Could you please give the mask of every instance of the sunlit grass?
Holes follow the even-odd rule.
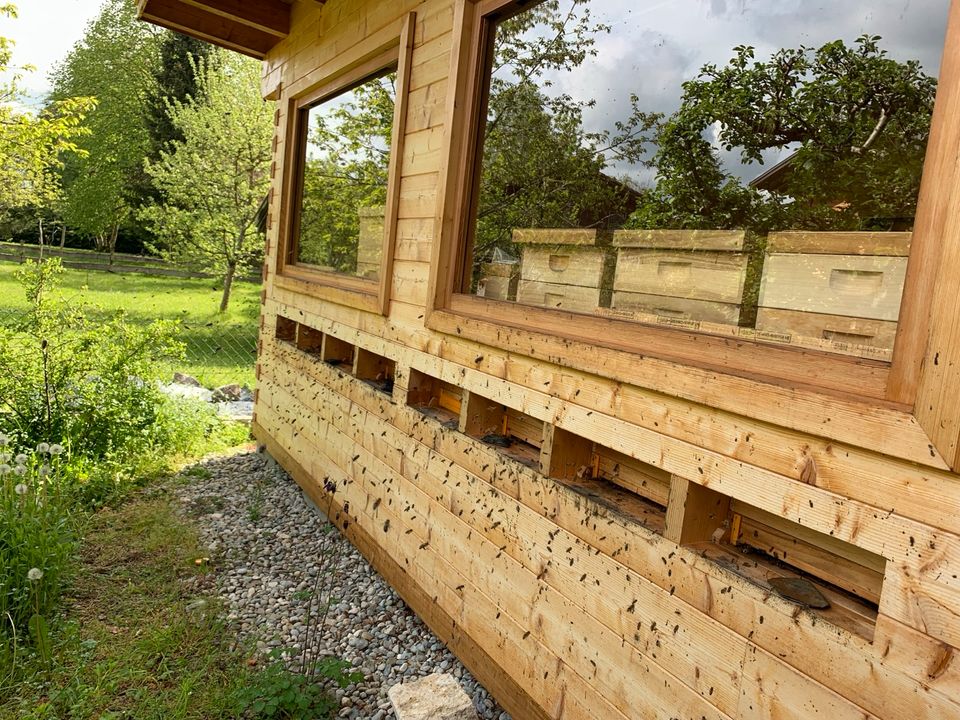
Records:
[[[232,382],[253,386],[260,285],[254,283],[236,282],[229,310],[221,315],[218,311],[221,293],[212,279],[190,279],[66,269],[62,281],[63,293],[67,298],[84,296],[88,304],[101,307],[108,312],[123,308],[132,320],[147,322],[158,319],[177,320],[183,324],[181,339],[186,343],[186,358],[169,371],[180,370],[195,376],[204,384],[211,387]],[[0,263],[0,323],[12,314],[25,311],[29,305],[14,277],[17,265]]]

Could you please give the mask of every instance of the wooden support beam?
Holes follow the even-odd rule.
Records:
[[[665,536],[680,545],[702,542],[716,541],[720,539],[715,536],[718,530],[726,531],[725,526],[730,512],[730,498],[718,492],[675,475],[672,475],[666,518]]]
[[[281,0],[260,0],[253,2],[242,0],[180,0],[184,4],[189,5],[238,23],[272,35],[280,39],[285,38],[289,34],[290,20],[290,6]]]
[[[258,59],[263,59],[267,52],[282,39],[275,34],[223,15],[212,12],[207,8],[189,4],[183,0],[138,0],[138,17],[143,20]]]

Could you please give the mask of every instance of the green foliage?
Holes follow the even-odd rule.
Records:
[[[58,171],[65,156],[82,153],[76,142],[89,131],[81,124],[84,117],[95,105],[94,99],[87,97],[63,98],[48,105],[46,109],[37,114],[22,109],[24,94],[20,86],[24,72],[31,68],[18,68],[12,64],[13,41],[0,37],[0,109],[0,215],[4,215],[16,208],[41,206],[52,203],[60,193]],[[16,17],[16,5],[0,3],[0,16]]]
[[[140,218],[156,233],[160,250],[166,257],[221,276],[223,280],[221,312],[227,310],[234,276],[254,267],[261,256],[263,244],[254,224],[257,210],[268,189],[273,126],[271,108],[259,96],[259,63],[231,54],[218,54],[197,67],[197,81],[201,96],[184,102],[173,101],[169,109],[171,120],[184,139],[171,141],[169,151],[161,151],[159,162],[147,163],[147,170],[164,201],[147,207],[140,212]]]
[[[185,369],[208,388],[234,382],[252,386],[259,313],[259,284],[244,282],[235,285],[233,301],[227,313],[217,312],[221,293],[210,280],[65,269],[60,277],[60,287],[67,302],[86,302],[86,314],[92,320],[106,322],[120,309],[129,323],[148,324],[156,319],[178,324],[178,339],[186,345],[183,359],[171,359],[161,364],[167,380],[173,372]],[[21,315],[29,306],[15,278],[16,265],[0,263],[0,316]]]
[[[64,184],[63,217],[68,225],[95,238],[99,249],[110,251],[115,247],[118,231],[131,217],[134,208],[140,204],[144,178],[143,163],[150,146],[150,135],[147,125],[147,100],[155,85],[154,75],[160,63],[159,43],[162,36],[156,27],[137,20],[134,5],[124,0],[108,0],[86,30],[85,34],[53,72],[53,97],[56,101],[79,96],[96,97],[98,107],[85,118],[85,126],[90,132],[77,142],[83,153],[66,161],[63,174]]]
[[[0,421],[26,443],[66,442],[74,455],[98,459],[125,458],[165,445],[164,426],[159,421],[158,361],[180,353],[182,348],[175,340],[173,323],[158,321],[146,327],[129,324],[120,311],[105,322],[87,315],[81,300],[68,303],[56,290],[62,266],[57,258],[39,263],[28,262],[17,273],[29,303],[29,312],[13,327],[0,328],[0,342],[6,351],[0,356]]]
[[[859,229],[882,220],[914,216],[937,81],[923,73],[917,61],[899,62],[887,57],[876,36],[861,36],[851,48],[838,39],[819,48],[780,49],[768,61],[755,61],[753,47],[739,46],[727,66],[704,65],[698,77],[686,83],[680,109],[668,118],[645,116],[656,128],[654,139],[658,149],[649,163],[657,169],[657,185],[631,219],[634,227],[749,228],[760,232],[791,227],[818,229]],[[718,127],[718,143],[727,151],[738,150],[743,163],[761,163],[763,150],[795,148],[783,186],[766,193],[746,186],[722,169],[716,151],[706,137],[709,127]]]
[[[74,537],[66,501],[62,494],[64,467],[62,446],[42,444],[38,451],[22,451],[11,444],[8,436],[0,433],[0,619],[0,665],[12,663],[23,647],[33,645],[49,664],[49,634],[48,621],[58,600],[74,546]]]
[[[276,649],[269,654],[271,662],[251,677],[248,685],[240,690],[237,697],[239,707],[244,708],[248,717],[255,719],[272,718],[287,720],[304,720],[333,717],[339,705],[328,689],[331,682],[343,687],[363,680],[362,674],[349,670],[350,663],[331,657],[324,658],[318,662],[312,674],[302,674],[288,670],[282,659],[282,650]]]
[[[247,666],[246,648],[237,648],[220,617],[218,603],[192,597],[185,581],[205,584],[206,567],[194,565],[194,559],[205,552],[194,530],[179,516],[166,486],[157,486],[115,509],[107,508],[86,518],[79,517],[83,539],[77,548],[77,559],[70,574],[71,602],[66,618],[59,617],[48,627],[53,663],[46,663],[32,647],[20,647],[14,675],[4,664],[0,642],[0,717],[21,720],[49,720],[91,718],[134,718],[146,720],[188,720],[243,717],[235,696],[253,672]]]
[[[331,107],[319,106],[309,112],[311,124],[304,174],[303,193],[299,222],[298,261],[325,267],[335,271],[353,274],[357,271],[358,240],[360,231],[358,210],[383,205],[385,201],[391,138],[395,105],[395,72],[369,80],[341,98]]]
[[[168,149],[170,141],[184,141],[185,137],[172,121],[168,111],[171,104],[189,102],[191,98],[201,98],[201,89],[198,85],[195,68],[206,63],[214,51],[212,44],[175,32],[166,33],[160,45],[160,62],[154,73],[154,82],[152,90],[147,99],[147,124],[151,144],[148,156],[153,163],[160,159],[160,151]]]

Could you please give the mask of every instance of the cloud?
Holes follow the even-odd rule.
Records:
[[[552,91],[568,93],[575,99],[596,102],[583,113],[587,130],[613,129],[615,122],[627,117],[631,92],[640,97],[639,108],[668,114],[679,106],[683,81],[694,78],[705,63],[726,64],[738,45],[753,45],[760,60],[785,47],[817,47],[839,38],[850,44],[862,34],[881,35],[881,47],[897,60],[918,59],[928,74],[938,74],[949,0],[877,0],[868,3],[798,0],[594,0],[588,4],[595,20],[610,25],[611,33],[597,37],[597,55],[570,72],[551,73]],[[752,177],[760,170],[740,167],[737,153],[720,153],[726,167],[740,177]],[[643,168],[616,166],[615,172],[649,180],[651,174]],[[561,12],[568,10],[573,0],[561,0]],[[770,152],[769,160],[776,161],[782,153]]]

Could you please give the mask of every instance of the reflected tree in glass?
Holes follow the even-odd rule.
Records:
[[[325,270],[377,279],[383,236],[383,206],[385,202],[395,101],[395,72],[365,82],[347,93],[308,109],[308,141],[304,160],[303,189],[299,221],[298,262],[317,266]]]

